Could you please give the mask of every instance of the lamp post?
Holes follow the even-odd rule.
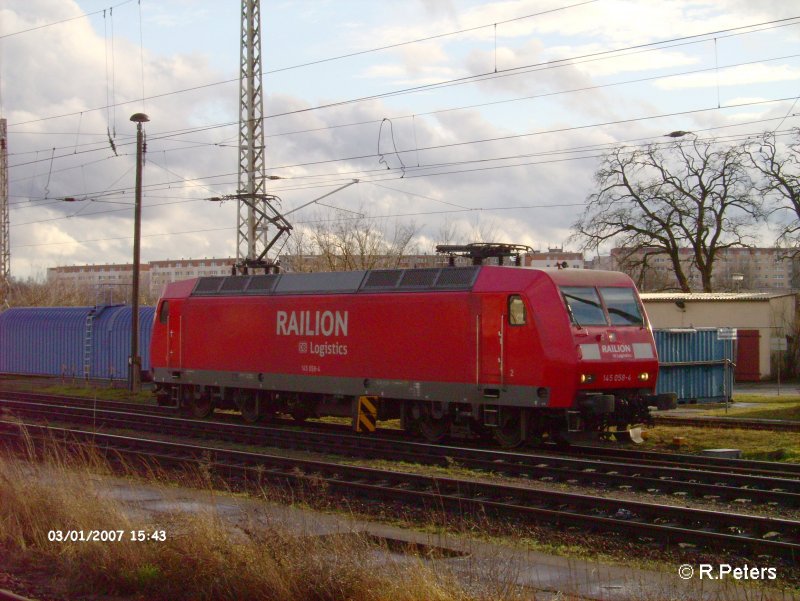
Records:
[[[667,134],[665,134],[665,137],[678,138],[683,137],[687,135],[693,135],[696,137],[696,133],[689,131],[677,130],[671,132]]]
[[[135,194],[133,259],[132,290],[131,343],[131,351],[129,365],[129,387],[132,392],[139,392],[141,388],[141,358],[139,354],[139,281],[140,259],[141,213],[142,178],[143,162],[143,128],[142,124],[150,120],[145,113],[136,113],[129,119],[137,124],[137,142],[136,165]]]

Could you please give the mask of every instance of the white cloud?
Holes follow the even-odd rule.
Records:
[[[749,85],[800,80],[800,69],[786,65],[753,64],[719,70],[718,78],[716,72],[711,72],[671,77],[655,82],[656,87],[666,90],[673,90],[693,88],[725,87],[732,86]]]
[[[297,207],[356,177],[364,181],[326,199],[329,204],[374,215],[405,215],[421,224],[423,240],[434,241],[445,219],[459,228],[465,241],[479,233],[540,248],[565,241],[580,204],[592,189],[597,152],[569,153],[571,149],[658,136],[665,132],[736,124],[754,117],[784,115],[789,106],[748,109],[747,115],[713,111],[675,120],[661,119],[594,128],[580,126],[710,106],[698,93],[713,76],[673,78],[660,85],[621,86],[574,93],[566,91],[622,80],[625,72],[641,77],[708,63],[708,47],[701,54],[690,47],[629,55],[611,60],[580,63],[417,94],[346,104],[335,103],[403,87],[485,72],[530,64],[715,29],[761,17],[732,4],[701,2],[640,3],[612,0],[498,26],[496,52],[492,27],[462,35],[265,78],[266,113],[287,115],[265,120],[266,134],[318,130],[266,138],[268,172],[285,178],[269,182],[269,190],[280,196],[285,210]],[[231,255],[235,250],[236,203],[213,204],[206,198],[234,193],[237,186],[237,126],[213,127],[238,120],[238,83],[202,88],[205,83],[230,79],[239,64],[213,67],[210,42],[183,31],[185,45],[146,43],[144,58],[145,95],[166,95],[141,102],[142,86],[138,38],[116,37],[115,99],[132,101],[111,111],[90,111],[105,104],[109,91],[102,20],[83,19],[2,40],[3,104],[10,127],[11,203],[35,204],[35,210],[12,204],[12,270],[19,276],[56,264],[130,261],[132,226],[130,206],[105,202],[132,202],[134,125],[127,119],[140,109],[149,114],[142,259]],[[298,48],[319,43],[322,57],[345,53],[341,44],[364,48],[490,23],[559,6],[556,2],[507,1],[477,4],[465,9],[447,0],[429,0],[423,4],[388,3],[369,20],[345,3],[318,3],[281,27],[296,27],[294,40],[269,61],[292,65]],[[774,64],[746,70],[730,70],[722,84],[737,99],[773,98],[799,76],[796,67]],[[1,34],[81,14],[73,1],[8,0],[0,11]],[[325,47],[323,39],[304,37],[315,20],[344,35]],[[173,17],[192,7],[182,0],[176,12],[168,2],[158,9],[159,27],[173,28]],[[764,56],[766,47],[750,38],[736,52]],[[96,202],[47,204],[65,196],[96,198]],[[105,127],[116,129],[118,157],[110,150]],[[315,208],[291,215],[297,225],[313,219]],[[391,117],[394,137],[379,132],[382,118]],[[271,6],[287,19],[295,17],[291,4]],[[438,201],[371,186],[370,180]],[[195,126],[207,129],[178,137],[173,132]],[[471,110],[435,111],[480,104]],[[327,103],[336,105],[323,110],[308,110]],[[228,17],[239,24],[235,6]],[[196,87],[200,89],[178,94],[168,92]],[[735,89],[756,83],[759,90]],[[35,120],[70,113],[62,119]],[[783,36],[774,44],[792,45]]]

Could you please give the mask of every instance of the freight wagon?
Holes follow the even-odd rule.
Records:
[[[92,307],[36,307],[12,308],[0,314],[0,373],[35,375],[81,377],[96,379],[126,379],[128,374],[128,360],[130,353],[131,307],[123,305],[103,305]],[[153,320],[155,311],[154,307],[140,307],[140,348],[149,348]],[[144,352],[142,369],[146,374],[150,369],[149,355]]]

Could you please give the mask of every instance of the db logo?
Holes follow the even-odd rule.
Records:
[[[298,349],[299,353],[304,354],[308,353],[308,343],[306,342],[300,342],[298,345]]]

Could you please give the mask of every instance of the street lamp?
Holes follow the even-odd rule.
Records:
[[[141,390],[141,359],[138,346],[139,330],[139,281],[140,259],[141,213],[142,178],[143,160],[143,128],[142,124],[150,120],[145,113],[136,113],[129,119],[137,124],[137,142],[136,165],[135,194],[133,262],[132,287],[131,347],[129,381],[129,389],[135,393]]]

